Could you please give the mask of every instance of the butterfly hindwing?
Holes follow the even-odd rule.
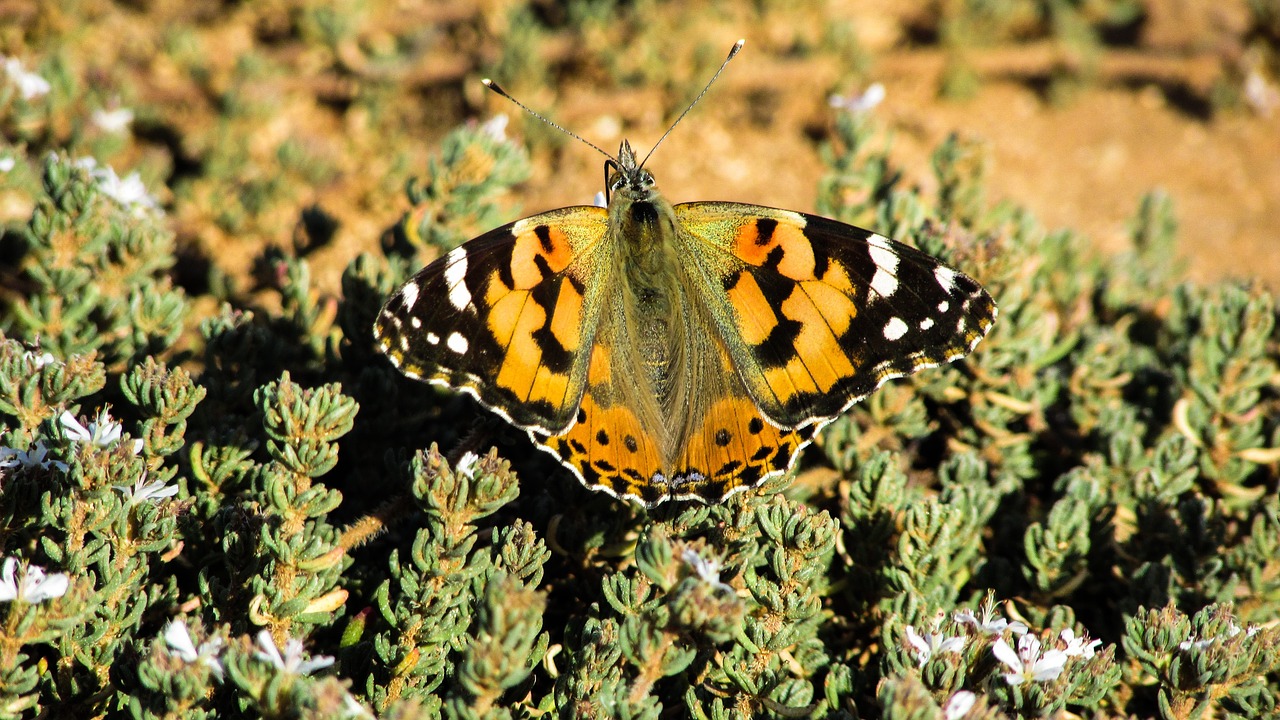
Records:
[[[764,418],[734,372],[727,352],[721,351],[722,375],[702,387],[703,397],[695,404],[703,409],[673,458],[665,458],[661,450],[665,443],[650,430],[627,404],[617,402],[609,346],[597,343],[591,360],[587,386],[574,426],[558,437],[531,431],[531,437],[563,462],[589,487],[604,490],[618,497],[631,497],[651,505],[672,498],[697,498],[713,502],[788,470],[799,451],[812,439],[814,428],[780,429]]]
[[[594,257],[608,219],[603,208],[573,207],[540,214],[491,231],[457,248],[423,269],[387,301],[375,324],[374,334],[380,348],[405,375],[468,392],[518,426],[556,432],[571,423],[581,397],[592,334],[594,301],[588,301],[589,288],[593,288]]]

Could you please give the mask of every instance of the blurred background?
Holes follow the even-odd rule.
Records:
[[[1162,189],[1174,203],[1186,273],[1198,280],[1248,276],[1280,289],[1280,0],[991,0],[671,3],[611,0],[551,2],[365,0],[229,2],[210,0],[59,1],[0,0],[0,117],[0,223],[24,224],[38,190],[40,160],[53,150],[94,158],[163,206],[180,246],[179,283],[192,290],[248,284],[266,247],[290,246],[307,255],[321,287],[335,291],[342,268],[360,251],[372,249],[411,208],[405,183],[431,175],[441,139],[460,123],[480,122],[529,146],[528,178],[500,200],[504,218],[589,201],[602,186],[601,156],[531,119],[478,82],[491,76],[523,102],[613,153],[623,138],[646,150],[701,88],[737,37],[747,47],[649,164],[670,200],[738,200],[813,212],[837,113],[864,112],[876,123],[877,139],[904,185],[931,189],[930,153],[953,133],[963,142],[993,204],[1005,201],[1027,208],[1049,229],[1072,228],[1105,251],[1123,248],[1142,194]]]

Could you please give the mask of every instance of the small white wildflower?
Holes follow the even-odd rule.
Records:
[[[507,140],[506,131],[509,121],[509,117],[505,114],[498,114],[481,124],[479,128],[480,132],[494,140],[500,142]]]
[[[9,173],[16,165],[16,159],[11,156],[0,157],[0,173]]]
[[[908,625],[905,629],[906,638],[914,650],[918,666],[923,667],[933,656],[947,652],[958,653],[964,648],[965,640],[964,636],[948,637],[940,633],[927,633],[921,636],[912,625]]]
[[[351,695],[347,694],[344,698],[344,705],[342,717],[372,718],[376,717],[372,713]]]
[[[257,644],[261,649],[255,652],[255,656],[274,665],[278,669],[288,674],[307,675],[316,670],[328,667],[334,663],[334,658],[327,656],[318,656],[304,660],[304,646],[300,640],[291,638],[287,641],[283,656],[278,649],[274,640],[268,630],[264,629],[257,636]]]
[[[1202,650],[1220,638],[1211,638],[1197,639],[1194,633],[1188,639],[1179,644],[1179,648],[1184,651],[1194,648]],[[1227,639],[1237,637],[1242,631],[1245,632],[1247,637],[1251,637],[1259,631],[1258,626],[1250,625],[1246,631],[1243,630],[1233,621],[1228,621],[1228,626],[1221,636]]]
[[[603,208],[607,208],[608,205],[604,191],[597,191],[593,198],[592,205]]]
[[[91,122],[100,129],[109,133],[119,133],[127,130],[134,119],[134,112],[127,108],[119,108],[111,111],[99,109],[94,111],[91,115]]]
[[[1197,640],[1195,635],[1191,634],[1188,639],[1179,644],[1179,648],[1184,651],[1194,648],[1202,650],[1210,644],[1213,641],[1208,639]]]
[[[42,440],[37,442],[25,451],[7,447],[0,447],[0,468],[21,466],[25,469],[36,467],[46,469],[52,466],[64,472],[69,468],[66,464],[59,461],[46,459],[48,451]]]
[[[70,160],[72,166],[88,171],[97,184],[99,190],[122,206],[131,211],[136,217],[149,213],[162,214],[158,201],[148,193],[139,173],[133,172],[122,179],[111,166],[99,166],[98,161],[91,156]]]
[[[886,89],[882,83],[877,82],[869,86],[860,94],[848,96],[833,95],[828,99],[831,107],[844,110],[853,114],[863,114],[869,112],[881,103],[886,98]]]
[[[1025,634],[1028,630],[1027,626],[1023,623],[1015,621],[1011,622],[1003,617],[993,613],[991,606],[983,606],[981,618],[977,616],[970,610],[962,610],[953,614],[953,619],[958,623],[971,626],[986,635],[1000,635],[1007,629],[1012,633],[1020,636]]]
[[[468,451],[455,463],[454,472],[469,479],[474,479],[479,465],[480,458],[476,453]]]
[[[31,351],[26,351],[23,358],[32,361],[37,369],[42,368],[58,361],[51,353],[45,352],[38,354]]]
[[[1096,649],[1101,646],[1102,640],[1087,641],[1087,637],[1077,637],[1071,627],[1060,631],[1059,640],[1067,646],[1061,651],[1068,656],[1077,657],[1092,658],[1095,654]]]
[[[23,99],[30,100],[47,94],[52,90],[49,82],[39,75],[25,70],[20,60],[16,58],[6,58],[3,63],[4,69],[9,78],[16,86]]]
[[[211,637],[197,648],[192,640],[185,622],[181,620],[174,620],[167,625],[163,633],[164,640],[174,654],[188,664],[198,663],[206,666],[220,682],[223,678],[223,667],[219,658],[225,641],[220,637]]]
[[[695,572],[702,581],[710,585],[715,589],[731,594],[735,593],[734,589],[729,585],[721,581],[720,576],[721,565],[717,560],[704,558],[691,548],[686,548],[682,554],[682,558]]]
[[[31,565],[25,567],[21,576],[17,577],[18,559],[11,557],[5,559],[0,574],[0,602],[11,601],[19,599],[27,603],[34,604],[64,595],[69,588],[69,576],[64,573],[55,573],[47,575],[42,567]]]
[[[87,428],[78,421],[71,413],[64,411],[60,417],[60,422],[63,426],[68,438],[77,444],[88,444],[104,448],[112,446],[121,439],[122,425],[111,418],[107,410],[103,409],[97,415],[95,421],[89,423]],[[136,456],[143,448],[143,439],[137,439],[133,441],[132,451]]]
[[[168,486],[162,480],[157,480],[150,483],[145,483],[147,475],[145,470],[132,486],[112,486],[123,493],[129,505],[137,505],[148,501],[155,502],[175,495],[180,491],[178,486]]]
[[[993,655],[1013,672],[1002,674],[1008,685],[1018,685],[1027,681],[1040,682],[1052,681],[1062,673],[1068,656],[1060,650],[1050,650],[1041,654],[1041,645],[1039,639],[1033,635],[1025,635],[1019,639],[1016,653],[1003,638],[997,639],[992,648]]]
[[[945,720],[958,720],[968,714],[976,703],[977,697],[973,692],[965,690],[959,690],[953,694],[944,707],[943,710]]]
[[[1255,69],[1250,71],[1244,82],[1243,92],[1246,103],[1260,116],[1269,118],[1276,107],[1280,106],[1280,93],[1275,86],[1268,81]]]
[[[149,211],[159,213],[160,209],[159,204],[148,192],[138,172],[132,172],[122,180],[111,167],[105,167],[93,172],[94,176],[98,183],[98,188],[105,194],[127,209],[131,210],[137,216]]]

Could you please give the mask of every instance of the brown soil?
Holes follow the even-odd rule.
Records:
[[[1074,228],[1106,252],[1127,247],[1127,226],[1143,193],[1160,188],[1173,197],[1179,226],[1179,245],[1190,279],[1253,278],[1280,289],[1280,120],[1280,107],[1269,118],[1246,107],[1212,113],[1205,99],[1222,66],[1219,55],[1193,52],[1103,52],[1096,79],[1059,104],[1046,100],[1040,83],[1059,55],[1051,47],[1025,47],[974,54],[971,60],[983,79],[978,94],[964,103],[940,99],[937,90],[945,59],[935,50],[888,50],[877,54],[869,77],[886,85],[887,98],[874,113],[893,139],[891,158],[906,171],[907,182],[928,191],[935,186],[928,155],[953,131],[980,143],[989,151],[988,200],[1009,200],[1031,210],[1048,229]],[[824,93],[845,75],[824,60],[788,61],[753,52],[749,38],[747,47],[705,101],[666,142],[650,165],[671,200],[728,199],[811,211],[822,169],[813,135],[832,123]],[[609,95],[587,85],[561,89],[555,118],[612,152],[625,134],[637,147],[646,147],[662,134],[667,120],[652,111],[659,99],[634,91]],[[518,195],[524,213],[588,201],[601,184],[600,158],[590,150],[569,148],[553,168],[547,158],[536,158],[534,175]],[[491,112],[519,112],[495,96],[488,105]]]

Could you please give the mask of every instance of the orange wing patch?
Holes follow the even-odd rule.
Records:
[[[989,295],[972,279],[946,267],[920,250],[836,221],[790,211],[732,203],[710,202],[674,206],[695,257],[715,255],[700,268],[709,281],[717,278],[724,294],[708,293],[708,305],[749,394],[766,416],[782,427],[825,424],[886,381],[960,358],[973,348],[995,321],[996,308]]]
[[[602,208],[578,207],[543,213],[485,234],[428,265],[387,302],[375,326],[375,336],[383,352],[408,375],[468,392],[517,426],[553,432],[571,425],[587,372],[587,348],[593,329],[587,294],[600,264],[596,260],[608,221]]]
[[[737,392],[721,392],[721,397],[710,401],[675,457],[664,457],[658,430],[646,428],[632,409],[611,400],[609,347],[599,344],[593,351],[590,376],[574,425],[562,434],[553,436],[531,431],[531,438],[567,466],[590,488],[601,489],[616,496],[634,498],[650,505],[671,498],[696,498],[717,502],[740,490],[758,485],[765,478],[787,471],[799,451],[810,442],[817,428],[813,426],[791,430],[778,428],[766,420],[754,402],[744,391],[729,365],[727,354],[722,358],[725,375],[712,385],[738,388]],[[669,418],[671,426],[686,418]]]

